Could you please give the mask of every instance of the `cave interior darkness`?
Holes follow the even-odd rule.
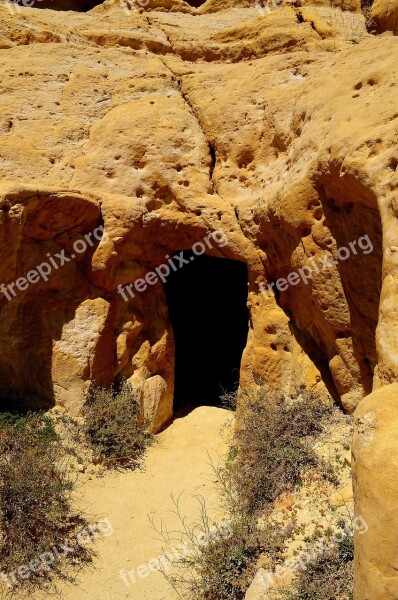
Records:
[[[220,397],[224,391],[230,392],[236,390],[239,384],[239,376],[242,353],[247,341],[248,329],[248,311],[247,307],[248,283],[247,266],[242,262],[234,260],[194,254],[191,250],[184,250],[183,257],[190,262],[170,273],[165,284],[166,297],[175,340],[175,376],[174,415],[185,414],[196,407],[204,405],[211,406],[220,406]],[[173,255],[180,254],[177,250]]]
[[[46,9],[50,9],[58,11],[88,12],[97,6],[104,3],[104,0],[37,0],[32,4],[26,2],[26,6],[31,8]],[[121,8],[125,7],[127,11],[132,10],[141,6],[137,0],[121,0]],[[207,0],[186,0],[188,5],[194,8],[198,8],[204,4]],[[22,4],[22,0],[10,0],[16,4]]]

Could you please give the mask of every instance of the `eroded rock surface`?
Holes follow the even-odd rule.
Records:
[[[397,511],[397,480],[396,475],[398,463],[397,454],[397,432],[398,384],[395,383],[384,387],[365,399],[355,412],[355,426],[353,450],[354,485],[356,494],[356,514],[362,516],[368,527],[366,534],[356,534],[356,597],[365,600],[392,600],[398,597],[398,561],[395,549],[396,544],[398,516]]]
[[[271,392],[295,393],[306,387],[321,395],[328,389],[351,413],[365,395],[396,380],[398,369],[397,322],[398,267],[397,204],[398,49],[395,2],[375,2],[372,17],[381,36],[369,35],[359,2],[306,1],[277,7],[263,3],[209,0],[198,9],[181,0],[151,0],[143,6],[110,0],[88,12],[39,9],[0,5],[0,190],[1,282],[14,287],[1,295],[0,356],[0,386],[30,393],[78,413],[90,385],[107,385],[122,375],[132,381],[155,431],[173,415],[174,340],[161,280],[125,301],[117,286],[127,286],[165,262],[166,257],[222,230],[229,242],[224,246],[213,244],[207,253],[245,262],[248,268],[250,329],[241,369],[242,387],[264,379]],[[26,285],[26,274],[59,253],[69,257],[46,277]],[[94,237],[77,256],[74,243],[102,227],[106,235]]]

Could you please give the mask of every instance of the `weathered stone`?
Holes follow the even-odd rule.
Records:
[[[375,25],[377,30],[379,33],[389,31],[393,32],[396,36],[398,33],[398,0],[375,0],[371,8],[371,15],[372,21]]]
[[[123,376],[138,382],[161,381],[162,386],[144,386],[143,405],[156,430],[170,417],[173,390],[174,342],[161,282],[125,301],[116,289],[143,277],[176,249],[187,248],[218,229],[226,233],[228,245],[209,249],[209,254],[240,260],[248,265],[250,328],[242,363],[242,386],[264,379],[271,392],[298,393],[304,386],[323,396],[327,388],[351,411],[376,386],[392,382],[397,371],[395,301],[395,198],[397,182],[395,149],[397,92],[396,38],[375,38],[366,34],[358,4],[332,10],[325,6],[303,6],[300,19],[291,5],[269,13],[245,2],[227,10],[212,1],[196,10],[182,2],[156,6],[156,10],[127,10],[118,2],[102,4],[87,14],[22,8],[13,15],[1,5],[1,105],[2,247],[1,280],[8,285],[63,248],[70,254],[74,242],[103,223],[107,236],[50,276],[2,303],[2,345],[0,385],[34,392],[49,401],[79,407],[85,388]],[[277,282],[284,289],[275,296],[266,287]],[[358,239],[367,236],[371,245],[358,250]],[[341,245],[350,249],[350,259],[337,255]],[[355,29],[356,45],[346,27],[350,18]],[[383,286],[381,268],[384,249]]]
[[[396,598],[395,515],[395,387],[398,371],[398,246],[397,65],[398,43],[396,35],[369,35],[359,0],[342,0],[331,7],[328,0],[308,0],[292,3],[210,0],[198,8],[180,0],[151,0],[140,5],[125,1],[108,1],[87,13],[18,7],[4,2],[0,7],[0,238],[1,246],[0,281],[6,285],[0,300],[0,387],[30,393],[78,414],[88,389],[125,377],[135,386],[144,416],[156,432],[172,417],[174,384],[174,339],[162,282],[141,284],[143,290],[122,296],[119,286],[128,286],[148,275],[174,253],[221,231],[229,243],[212,245],[207,254],[245,262],[248,270],[249,337],[242,358],[240,384],[246,388],[264,380],[270,394],[284,392],[295,396],[305,388],[322,397],[329,390],[351,413],[359,403],[354,447],[357,513],[366,518],[370,530],[357,538],[357,600]],[[369,30],[397,33],[397,1],[375,0]],[[29,283],[26,275],[63,252],[69,260]],[[52,8],[88,8],[81,4],[57,3]],[[83,252],[75,250],[91,234]],[[105,235],[92,236],[104,227]]]
[[[396,549],[396,541],[398,533],[398,510],[397,506],[398,484],[396,475],[398,466],[397,444],[398,426],[398,383],[386,386],[370,395],[361,402],[355,413],[355,425],[353,451],[354,488],[356,505],[356,515],[364,520],[366,527],[358,528],[355,535],[355,600],[392,600],[398,597],[398,559]]]

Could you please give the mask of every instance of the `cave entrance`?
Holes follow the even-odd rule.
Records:
[[[247,341],[248,329],[248,310],[246,305],[248,292],[248,277],[246,264],[240,261],[213,257],[204,254],[199,256],[186,250],[173,253],[184,257],[189,262],[170,274],[165,285],[165,292],[175,339],[175,381],[174,414],[185,414],[199,405],[220,406],[220,397],[224,391],[233,391],[238,388],[240,367],[242,353]]]
[[[32,3],[34,4],[29,4],[29,8],[40,9],[50,9],[56,11],[64,11],[85,12],[89,11],[100,4],[103,4],[104,0],[37,0]],[[19,5],[23,4],[22,0],[10,0],[14,3]]]
[[[206,0],[184,0],[188,3],[187,4],[194,8],[198,8],[204,4],[205,4]]]

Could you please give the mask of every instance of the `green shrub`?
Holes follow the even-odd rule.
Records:
[[[227,537],[222,535],[208,536],[207,544],[197,544],[193,532],[198,530],[209,531],[209,520],[204,503],[202,503],[201,522],[189,528],[185,519],[181,517],[177,501],[175,511],[181,521],[180,544],[187,540],[191,551],[174,562],[177,573],[162,572],[180,597],[195,600],[242,600],[260,564],[270,571],[284,561],[284,550],[287,539],[291,538],[296,526],[292,520],[287,527],[274,523],[271,518],[272,503],[282,494],[291,491],[299,484],[309,469],[317,469],[319,476],[332,478],[333,474],[328,465],[318,457],[313,447],[315,438],[324,431],[324,422],[332,413],[334,405],[324,403],[306,394],[294,400],[281,397],[274,399],[268,397],[263,386],[255,392],[241,396],[237,415],[235,433],[226,464],[220,468],[212,465],[223,493],[231,527],[231,535]],[[159,532],[169,548],[176,548],[179,544],[161,528]],[[306,595],[292,597],[285,600],[309,600]],[[228,404],[234,406],[235,401],[228,398]],[[322,600],[323,596],[313,596]]]
[[[327,477],[333,477],[332,473],[318,457],[313,447],[313,437],[323,431],[323,422],[327,415],[331,414],[332,406],[306,394],[295,400],[287,399],[281,396],[276,398],[268,397],[262,386],[254,393],[246,394],[242,399],[238,414],[234,441],[230,451],[227,469],[231,481],[231,485],[235,490],[235,498],[243,511],[250,515],[255,515],[268,508],[283,493],[291,492],[297,485],[301,484],[303,475],[310,469],[321,467],[320,471]]]
[[[88,440],[93,449],[96,460],[112,467],[123,466],[133,468],[138,466],[146,449],[151,442],[151,436],[145,429],[139,418],[139,407],[130,384],[123,382],[118,390],[114,386],[109,389],[95,388],[90,394],[84,409],[85,425],[85,433]]]
[[[237,408],[237,392],[228,392],[224,391],[220,398],[221,405],[224,409],[229,410],[235,412]]]
[[[354,553],[353,540],[352,536],[345,535],[339,543],[332,546],[324,551],[317,557],[307,564],[307,569],[299,572],[294,582],[287,588],[283,589],[281,600],[353,600],[353,563]]]
[[[232,534],[229,540],[220,536],[202,548],[201,563],[198,572],[199,577],[195,580],[195,584],[191,585],[192,597],[205,600],[239,600],[244,599],[246,592],[254,577],[257,569],[257,563],[260,557],[267,559],[268,567],[275,566],[275,560],[282,554],[287,533],[279,527],[268,525],[259,530],[255,523],[250,524],[241,522],[232,524]]]
[[[2,571],[9,572],[27,564],[33,559],[37,559],[40,554],[49,550],[56,544],[69,538],[85,521],[71,513],[70,494],[73,486],[67,466],[59,464],[61,454],[57,436],[50,418],[40,414],[29,413],[24,415],[19,414],[3,413],[0,417],[0,561]],[[36,579],[49,579],[49,572],[41,571],[37,573],[32,572],[25,585],[32,585]],[[76,548],[76,552],[68,555],[68,559],[89,559],[88,551]],[[56,564],[53,570],[60,573],[62,565]],[[24,583],[23,579],[18,581],[19,584]]]
[[[170,533],[162,527],[158,529],[152,524],[168,547],[175,552],[174,567],[176,572],[168,573],[168,569],[161,569],[163,574],[176,592],[179,598],[198,600],[242,600],[256,572],[256,563],[260,556],[268,556],[269,565],[274,566],[274,558],[283,552],[286,533],[279,527],[265,525],[261,530],[253,521],[228,521],[223,524],[211,524],[204,500],[200,498],[201,508],[201,517],[199,522],[190,526],[182,516],[177,501],[175,501],[176,510],[180,523],[180,530]]]

